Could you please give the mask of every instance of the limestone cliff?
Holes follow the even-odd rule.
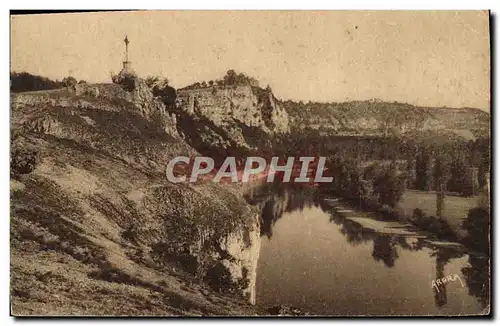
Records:
[[[257,87],[249,86],[216,86],[196,89],[178,90],[178,103],[181,128],[181,133],[197,147],[205,146],[209,148],[214,144],[219,148],[242,150],[257,150],[263,148],[270,139],[279,134],[287,133],[290,129],[288,123],[288,114],[281,104],[271,92]],[[193,129],[198,130],[205,130],[203,139],[188,132]]]
[[[179,100],[182,110],[190,114],[207,117],[218,126],[226,126],[238,121],[250,127],[258,127],[271,134],[278,133],[284,133],[289,131],[288,122],[288,115],[286,111],[277,101],[272,93],[253,86],[227,86],[221,87],[216,86],[191,90],[182,90],[178,91]]]

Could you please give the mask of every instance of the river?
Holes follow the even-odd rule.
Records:
[[[274,189],[272,195],[252,194],[262,211],[261,248],[257,272],[256,299],[258,304],[264,306],[286,305],[296,307],[314,315],[440,315],[479,314],[485,309],[487,300],[485,285],[488,280],[488,259],[468,252],[465,248],[448,243],[438,243],[418,233],[387,232],[365,227],[337,212],[334,205],[326,205],[311,186],[300,189]],[[446,277],[447,283],[433,286],[432,281]]]

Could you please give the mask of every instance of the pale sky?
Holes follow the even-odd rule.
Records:
[[[59,79],[69,75],[92,82],[110,82],[110,74],[120,72],[124,55],[124,37],[127,33],[130,41],[129,52],[133,67],[139,76],[158,75],[168,77],[174,87],[179,88],[197,81],[221,78],[229,68],[256,77],[264,88],[269,83],[278,98],[309,101],[333,101],[364,100],[374,98],[426,106],[473,107],[489,110],[490,82],[489,19],[487,11],[446,12],[442,11],[241,11],[145,11],[141,12],[89,13],[17,16],[11,17],[11,70],[28,72]]]

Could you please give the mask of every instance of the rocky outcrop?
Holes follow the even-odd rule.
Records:
[[[252,86],[215,86],[205,88],[182,90],[178,90],[178,129],[185,139],[193,146],[203,152],[205,148],[213,151],[214,144],[219,149],[214,152],[226,150],[230,152],[253,152],[267,148],[271,138],[289,132],[287,112],[271,92]]]
[[[121,98],[133,104],[143,116],[149,119],[153,119],[163,125],[167,133],[173,136],[178,136],[176,126],[176,118],[174,114],[167,111],[165,106],[162,101],[154,96],[144,80],[136,77],[131,77],[130,84],[125,87],[118,84],[103,84],[99,85],[97,93],[100,94],[107,98]]]
[[[168,112],[163,102],[159,99],[154,97],[151,91],[142,79],[135,79],[135,85],[133,90],[130,94],[130,99],[140,110],[140,111],[144,116],[161,121],[164,126],[165,130],[168,134],[177,136],[176,123],[176,118],[175,114]]]
[[[252,86],[215,86],[204,88],[178,91],[178,98],[179,104],[183,111],[201,117],[207,117],[219,127],[229,126],[236,121],[241,123],[249,127],[257,127],[270,134],[281,133],[285,133],[289,131],[288,120],[288,115],[286,111],[275,98],[271,92]]]
[[[153,248],[152,254],[156,260],[165,263],[176,261],[182,262],[184,268],[198,279],[203,281],[216,291],[240,295],[255,304],[255,290],[257,263],[260,247],[260,222],[256,211],[246,203],[239,193],[218,185],[200,185],[192,188],[187,187],[160,186],[147,191],[139,203],[139,209],[145,213],[145,218],[137,228],[137,237]]]
[[[29,130],[36,133],[43,133],[52,135],[57,136],[62,134],[62,129],[60,123],[54,117],[48,116],[44,116],[46,117],[41,117],[25,121],[23,127],[24,129]]]
[[[224,266],[230,277],[230,282],[234,288],[236,284],[246,299],[252,304],[256,304],[256,288],[257,266],[260,248],[260,233],[259,216],[254,216],[250,225],[231,233],[222,239],[221,243],[221,249],[229,254],[230,256],[236,258],[232,260],[224,259],[220,263]],[[216,275],[214,279],[218,279],[221,275]]]
[[[83,96],[87,95],[93,97],[98,97],[99,95],[99,89],[98,87],[94,85],[90,85],[86,83],[80,83],[72,85],[72,86],[68,89],[75,93],[75,95],[79,96]]]

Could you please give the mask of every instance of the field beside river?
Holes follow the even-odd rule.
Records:
[[[466,218],[470,209],[478,206],[479,196],[466,197],[452,196],[445,196],[444,215],[446,217],[449,224],[454,230],[460,230],[461,226],[462,220]],[[429,216],[436,216],[436,192],[427,192],[415,190],[407,190],[398,204],[398,206],[404,210],[405,215],[412,216],[413,212],[417,207]]]

